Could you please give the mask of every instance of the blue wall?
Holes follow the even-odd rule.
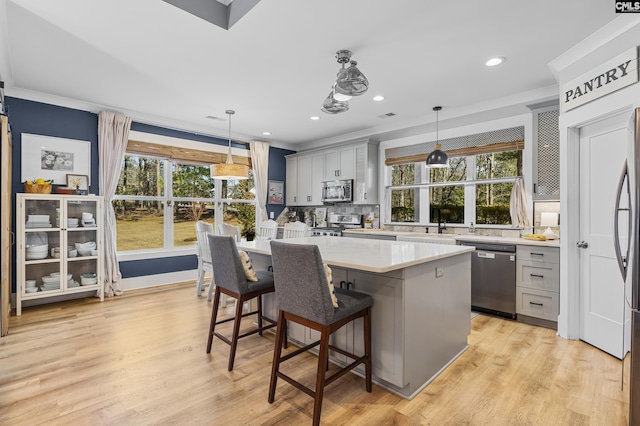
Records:
[[[90,193],[99,194],[98,130],[98,114],[10,97],[5,97],[7,112],[12,131],[13,153],[12,189],[15,203],[15,193],[24,191],[21,179],[21,133],[27,133],[87,141],[91,143],[91,180]],[[146,260],[119,262],[123,278],[135,277],[195,269],[197,265],[196,255]],[[195,133],[192,133],[133,122],[131,130],[227,146],[228,140]],[[285,156],[295,152],[271,147],[269,157],[269,179],[285,181]],[[268,205],[267,209],[277,217],[285,206],[282,205]],[[233,142],[233,147],[246,148],[246,144]],[[13,229],[15,233],[15,213],[13,219]],[[13,282],[15,283],[15,268],[13,268]],[[15,246],[13,256],[15,260]]]

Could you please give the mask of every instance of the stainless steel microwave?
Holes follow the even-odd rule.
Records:
[[[335,180],[333,181],[328,181],[322,182],[322,202],[328,203],[343,202],[351,202],[353,198],[353,180]]]

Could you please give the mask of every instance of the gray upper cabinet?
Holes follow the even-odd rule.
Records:
[[[322,181],[349,179],[353,179],[353,204],[378,204],[378,175],[377,171],[378,151],[378,144],[367,141],[321,150],[308,151],[286,156],[286,203],[290,206],[303,206],[322,205],[321,198]]]
[[[559,200],[560,196],[559,161],[559,127],[558,123],[559,115],[559,108],[556,102],[555,104],[538,107],[532,106],[533,120],[533,200]]]

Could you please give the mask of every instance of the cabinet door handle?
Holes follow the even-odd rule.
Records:
[[[534,256],[544,256],[544,254],[542,253],[538,253],[532,252],[531,255]]]
[[[533,305],[539,306],[543,306],[543,303],[539,303],[533,302],[530,301],[529,303]]]
[[[364,200],[367,200],[367,194],[365,191],[364,196]]]
[[[344,281],[340,281],[339,286],[340,284],[340,288],[343,288],[344,285],[346,285],[346,282]]]
[[[297,203],[297,196],[294,196],[293,198],[295,203],[296,201]]]
[[[347,289],[350,289],[351,286],[353,286],[353,283],[351,282],[347,282]]]
[[[544,275],[534,274],[530,274],[531,277],[544,278]]]

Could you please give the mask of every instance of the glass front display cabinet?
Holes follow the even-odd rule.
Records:
[[[23,302],[35,299],[48,298],[70,294],[86,294],[86,296],[99,296],[102,302],[104,297],[102,273],[103,245],[103,198],[98,196],[55,195],[47,194],[17,194],[17,211],[16,302],[16,314],[21,315]]]

